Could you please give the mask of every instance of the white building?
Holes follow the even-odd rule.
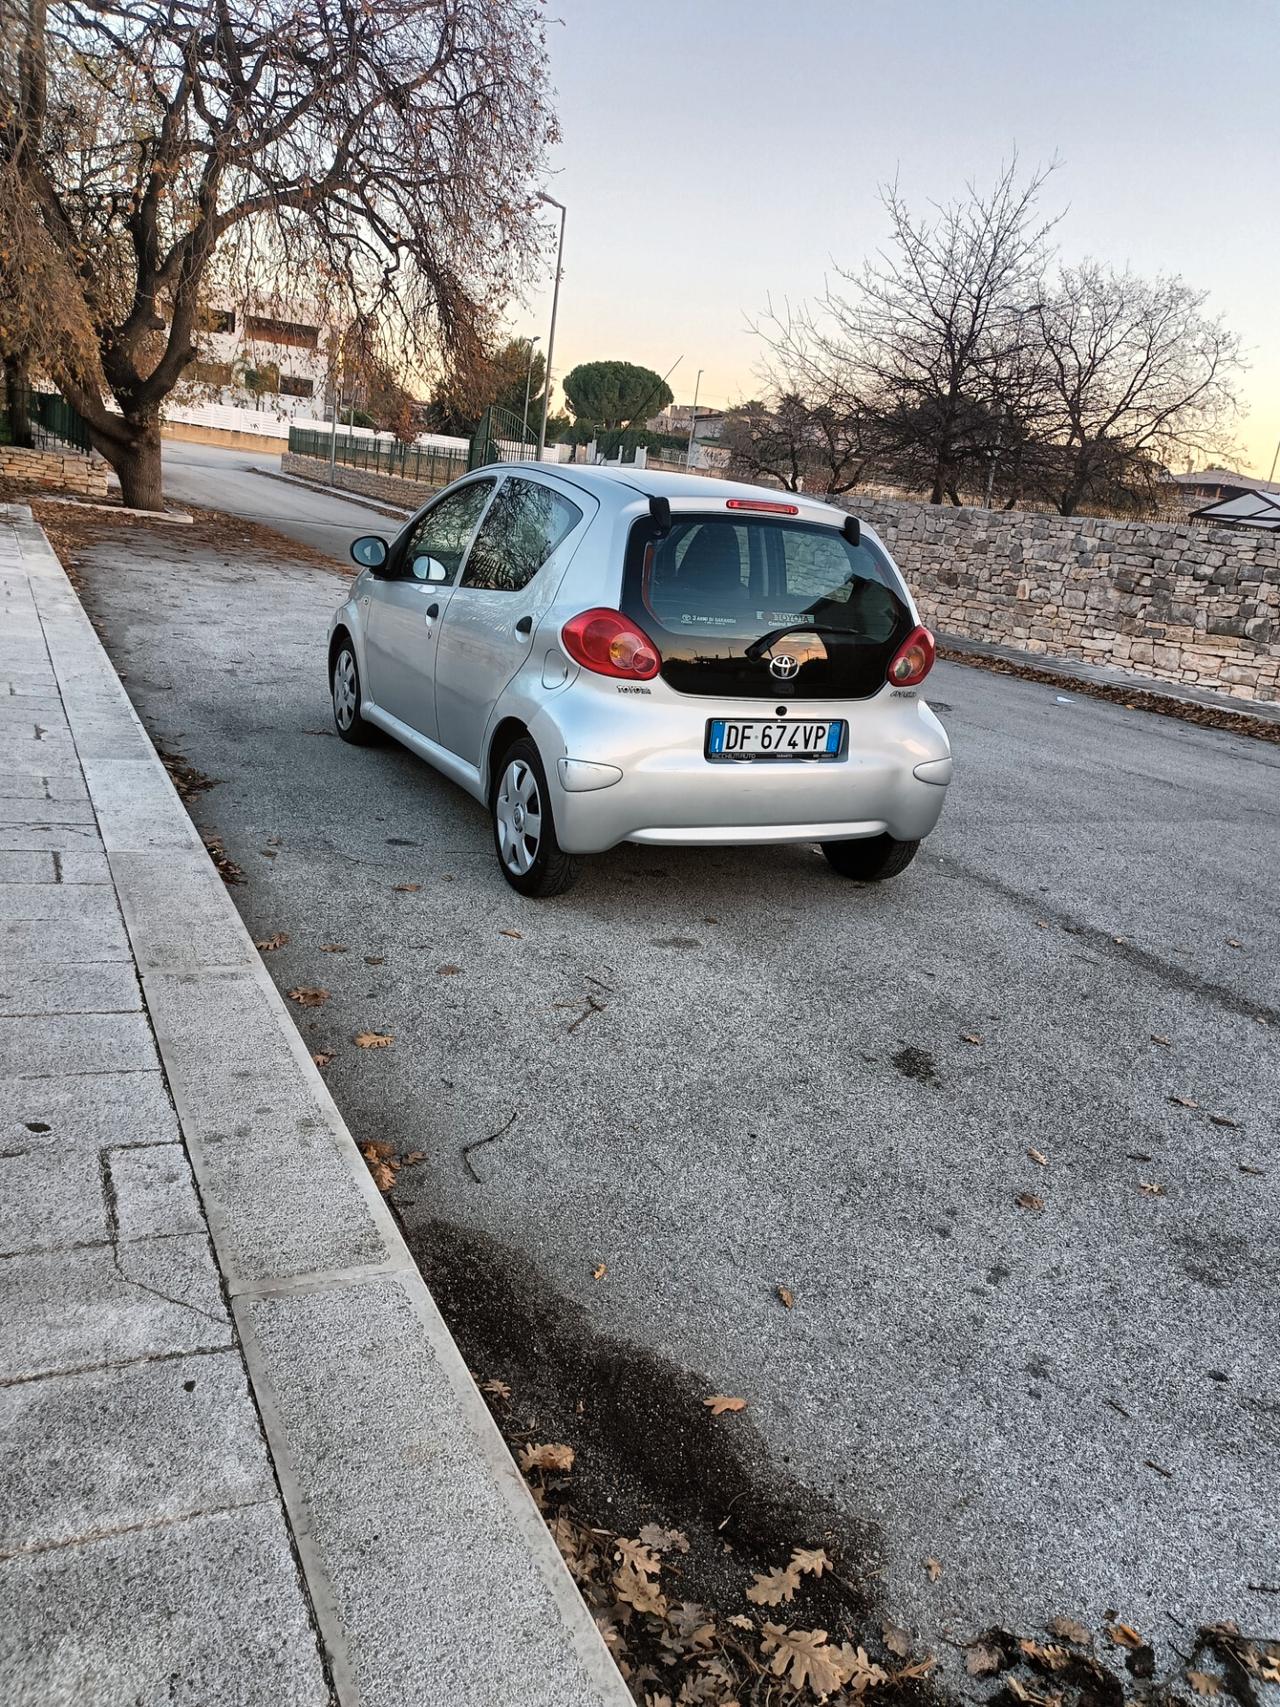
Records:
[[[297,413],[320,416],[325,412],[330,362],[329,349],[338,334],[298,308],[279,313],[251,306],[212,308],[206,312],[204,329],[198,334],[201,352],[184,377],[197,396],[209,402],[254,407],[288,417]]]

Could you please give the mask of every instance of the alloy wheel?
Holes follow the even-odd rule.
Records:
[[[340,653],[335,665],[333,679],[333,702],[336,721],[342,730],[349,730],[355,717],[358,701],[357,677],[355,662],[351,652],[344,648]]]

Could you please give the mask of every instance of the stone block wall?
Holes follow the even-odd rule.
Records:
[[[0,476],[26,484],[32,484],[103,499],[107,494],[107,468],[97,457],[89,457],[71,450],[36,450],[5,444],[0,446]]]
[[[412,509],[424,503],[453,478],[465,471],[460,463],[445,477],[443,469],[437,482],[410,480],[336,463],[331,471],[328,461],[287,452],[281,457],[281,471],[400,507]]]
[[[876,529],[906,576],[927,624],[944,637],[948,634],[1126,670],[1161,681],[1194,684],[1239,698],[1275,702],[1280,693],[1280,534],[1183,524],[1131,522],[954,508],[883,499],[860,500],[856,494],[840,502]]]

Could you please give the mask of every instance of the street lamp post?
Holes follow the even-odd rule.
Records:
[[[696,414],[701,377],[704,370],[699,369],[695,381],[695,387],[686,455],[686,470],[692,467],[692,456],[696,426]]]
[[[556,323],[564,244],[566,211],[565,205],[543,192],[539,192],[537,198],[541,202],[559,209],[560,215],[559,235],[544,383],[544,394],[538,442],[538,460],[541,461],[545,447],[550,394],[552,379]]]
[[[534,354],[534,345],[540,338],[536,335],[528,338],[529,350],[523,417],[523,438],[527,441],[528,433],[528,411],[530,399],[532,365]]]

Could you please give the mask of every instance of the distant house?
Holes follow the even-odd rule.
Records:
[[[694,444],[717,440],[725,411],[701,405],[696,409],[696,424],[692,405],[672,404],[660,414],[647,421],[646,425],[650,431],[682,437],[687,440],[692,423]]]
[[[1214,524],[1276,531],[1280,531],[1280,489],[1247,490],[1192,511],[1192,519]]]
[[[332,332],[312,318],[304,319],[296,310],[286,316],[250,304],[207,308],[198,336],[201,351],[186,376],[217,402],[268,408],[281,415],[318,413],[324,406]]]
[[[1253,476],[1222,468],[1210,468],[1202,471],[1173,474],[1170,478],[1178,488],[1182,499],[1190,507],[1214,504],[1250,493],[1280,493],[1280,482],[1265,481]]]

